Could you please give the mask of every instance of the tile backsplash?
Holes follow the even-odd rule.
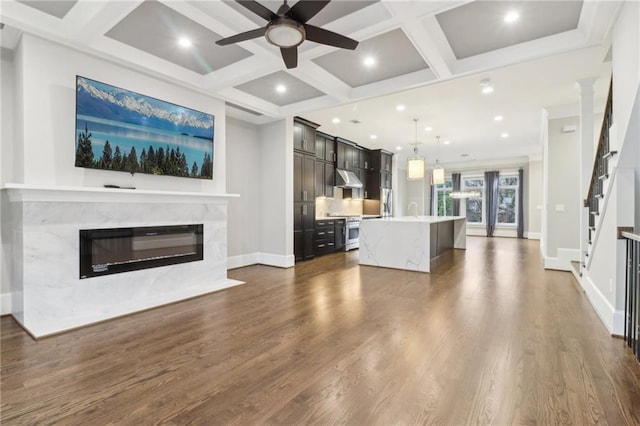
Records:
[[[322,197],[316,198],[316,218],[322,218],[326,217],[330,214],[335,215],[341,214],[342,215],[363,215],[363,200],[359,199],[342,199],[342,188],[335,188],[335,198],[328,198]]]

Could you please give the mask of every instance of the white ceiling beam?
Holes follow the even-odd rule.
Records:
[[[457,75],[463,75],[482,72],[488,70],[524,62],[587,47],[587,45],[584,34],[578,30],[574,30],[559,34],[499,49],[486,53],[462,59],[457,62],[452,72]]]
[[[274,104],[252,95],[231,87],[225,89],[219,90],[216,94],[217,97],[246,108],[260,113],[270,117],[281,117],[280,112],[280,108]]]
[[[282,58],[278,57],[265,57],[254,55],[210,73],[204,77],[205,87],[209,90],[213,91],[235,86],[254,80],[263,76],[277,72],[283,68]]]
[[[74,40],[88,46],[100,38],[112,28],[140,5],[144,1],[140,0],[121,2],[104,2],[88,0],[79,0],[64,18],[67,36],[70,40]]]
[[[596,44],[603,43],[608,37],[614,22],[618,15],[623,3],[622,1],[613,0],[604,2],[588,1],[583,2],[582,9],[578,25],[578,29],[583,32],[587,41],[591,44]]]
[[[435,17],[431,16],[425,20],[429,25],[428,29],[423,23],[413,2],[402,2],[386,0],[382,0],[392,15],[401,23],[401,27],[414,46],[425,61],[437,76],[445,79],[451,76],[451,68],[455,60],[449,46],[444,37],[438,38],[438,34],[439,26]]]
[[[349,94],[352,88],[341,80],[311,61],[302,61],[297,68],[288,70],[288,73],[332,97],[334,101],[339,103],[346,102],[350,100]]]
[[[351,99],[356,100],[367,99],[397,92],[424,85],[427,83],[436,81],[436,77],[432,69],[424,69],[400,76],[378,82],[372,83],[352,89],[351,95]]]

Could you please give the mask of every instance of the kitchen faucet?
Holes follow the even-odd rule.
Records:
[[[414,213],[414,217],[418,218],[417,217],[417,211],[418,205],[417,207],[417,202],[413,201],[409,203],[408,207],[407,209],[409,213],[413,204],[414,208],[415,207]]]

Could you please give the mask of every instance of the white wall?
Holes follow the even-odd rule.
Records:
[[[557,258],[559,249],[580,250],[579,217],[581,209],[578,156],[579,132],[563,133],[562,128],[567,125],[579,125],[579,117],[566,118],[549,120],[548,127],[548,178],[546,190],[547,194],[546,222],[545,248],[547,257]]]
[[[612,32],[612,61],[614,116],[617,134],[624,138],[627,132],[630,119],[639,120],[631,115],[637,92],[640,85],[640,1],[626,1],[621,10]],[[614,149],[620,145],[611,147]]]
[[[542,210],[543,201],[542,198],[542,162],[538,160],[533,160],[529,163],[528,196],[528,226],[527,228],[530,238],[539,237],[541,232]]]
[[[226,151],[227,166],[226,171],[227,192],[241,195],[240,198],[235,198],[230,201],[228,207],[228,255],[230,259],[240,256],[253,256],[261,251],[262,205],[261,185],[262,175],[261,152],[260,137],[257,126],[227,116],[226,123],[226,134],[227,138]],[[241,259],[237,259],[236,263],[230,262],[230,267],[248,264]],[[248,263],[254,263],[258,259],[248,259]]]
[[[24,179],[20,183],[50,186],[82,186],[101,187],[106,183],[148,189],[225,193],[225,109],[223,101],[165,82],[39,38],[26,34],[22,38],[19,48],[22,55],[21,81],[16,81],[18,91],[22,91],[22,95],[17,97],[17,106],[24,116],[24,123],[17,123],[16,142],[23,152]],[[75,135],[75,94],[76,74],[211,114],[215,115],[214,154],[214,180],[206,180],[137,174],[132,177],[129,173],[78,168],[74,167]]]
[[[14,88],[15,84],[14,71],[14,55],[12,51],[2,48],[0,52],[0,186],[9,180],[13,173],[13,159],[14,99]],[[11,259],[10,252],[9,235],[3,231],[4,226],[0,226],[0,314],[11,312],[10,297],[2,296],[10,293],[9,263]],[[3,219],[8,214],[5,210],[6,201],[1,199],[0,214],[0,223],[4,223]]]
[[[261,198],[261,210],[257,215],[257,220],[261,220],[261,263],[285,267],[293,266],[295,262],[293,248],[293,119],[289,118],[260,126],[258,131],[260,136],[260,150],[262,173],[260,184]]]

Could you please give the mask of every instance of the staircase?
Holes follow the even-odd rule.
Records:
[[[614,158],[618,152],[610,149],[610,137],[609,131],[612,124],[612,82],[610,82],[608,95],[595,158],[594,165],[587,197],[584,201],[584,207],[588,208],[589,216],[588,246],[581,263],[582,268],[588,268],[591,262],[591,253],[599,235],[599,224],[607,205],[607,195],[610,189],[610,185],[613,181],[612,177],[615,173],[616,167],[616,162]]]

